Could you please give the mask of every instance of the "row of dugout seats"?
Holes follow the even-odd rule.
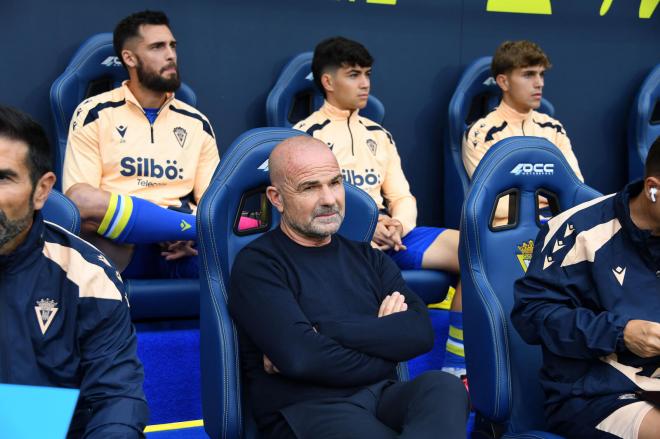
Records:
[[[464,294],[465,340],[472,402],[483,422],[479,424],[488,435],[497,432],[509,437],[523,437],[529,430],[543,430],[542,394],[536,375],[540,361],[540,350],[524,344],[512,328],[509,317],[514,279],[521,276],[516,249],[536,236],[538,229],[535,198],[539,189],[554,194],[562,211],[599,194],[575,179],[562,155],[544,139],[514,138],[500,142],[490,150],[475,173],[471,187],[464,174],[460,151],[460,138],[468,123],[484,114],[498,102],[498,91],[488,71],[490,59],[482,58],[469,66],[460,81],[450,105],[450,118],[446,145],[445,176],[453,171],[455,186],[445,182],[445,187],[462,187],[456,194],[446,193],[445,198],[455,196],[452,206],[466,198],[461,215],[460,254]],[[210,436],[228,438],[257,437],[247,401],[242,397],[235,329],[226,310],[226,288],[233,258],[245,244],[279,223],[277,212],[268,207],[264,213],[263,227],[246,234],[238,230],[238,219],[251,194],[257,193],[267,182],[268,174],[258,169],[274,146],[284,138],[301,134],[287,128],[320,106],[322,102],[309,73],[312,53],[304,53],[295,58],[285,67],[267,101],[268,123],[284,127],[251,130],[239,137],[227,150],[199,207],[197,219],[202,270],[200,281],[147,280],[126,282],[134,318],[196,317],[200,311],[204,427]],[[114,54],[110,34],[99,34],[88,40],[75,54],[69,66],[51,88],[51,102],[57,137],[57,170],[61,171],[69,122],[76,106],[85,98],[112,88],[127,76]],[[656,68],[646,81],[637,99],[637,124],[633,157],[642,162],[650,144],[643,144],[657,135],[657,97],[660,80],[660,68]],[[373,233],[377,211],[371,199],[347,184],[347,219],[340,233],[355,239],[368,241]],[[509,227],[494,231],[488,223],[497,195],[512,187],[518,200],[515,223]],[[79,232],[80,220],[74,205],[55,191],[44,208],[44,215],[75,233]],[[554,163],[555,174],[543,176],[517,176],[509,172],[517,163],[530,162]],[[364,115],[381,123],[385,114],[384,105],[372,96]],[[422,273],[421,287],[412,287],[417,291],[429,284],[438,294],[436,273]],[[194,106],[195,94],[185,85],[176,95]],[[554,437],[542,432],[531,432],[536,437]],[[552,106],[545,102],[545,111],[552,113]],[[407,375],[401,366],[402,379]]]
[[[50,99],[56,135],[55,164],[59,176],[61,172],[70,121],[77,105],[85,99],[118,86],[128,75],[114,53],[111,33],[102,33],[90,37],[75,53],[66,69],[51,87]],[[450,206],[462,205],[470,181],[462,164],[461,138],[468,124],[495,108],[501,94],[490,73],[490,57],[481,57],[468,66],[461,77],[449,105],[449,117],[444,152],[444,187],[457,189],[444,191],[445,227],[458,227],[458,211]],[[320,107],[323,101],[322,95],[315,87],[311,73],[312,52],[305,52],[294,57],[283,69],[267,98],[266,111],[268,125],[288,128]],[[197,281],[189,280],[127,280],[127,286],[134,305],[133,318],[197,317],[199,311],[196,300],[199,289]],[[636,99],[631,116],[629,168],[632,177],[640,177],[642,165],[652,141],[660,132],[660,117],[657,103],[660,92],[660,65],[650,73]],[[453,280],[448,273],[431,270],[404,270],[404,279],[428,303],[440,302]],[[362,114],[381,124],[385,116],[385,107],[373,94]],[[189,86],[183,84],[177,92],[178,98],[194,106],[197,100],[195,94]],[[554,107],[544,99],[540,110],[553,116]]]
[[[537,198],[540,191],[556,198],[554,214],[600,195],[577,179],[559,151],[545,139],[529,137],[515,137],[498,142],[486,155],[476,171],[462,210],[460,252],[463,286],[465,346],[472,404],[479,417],[476,434],[484,436],[557,438],[543,431],[543,395],[537,377],[541,359],[540,348],[526,345],[512,328],[509,316],[513,299],[513,281],[524,274],[519,257],[520,247],[534,239],[539,230]],[[263,233],[277,226],[280,219],[277,211],[269,205],[261,228],[247,235],[238,229],[238,214],[243,208],[248,194],[268,183],[268,174],[259,169],[277,143],[300,133],[286,128],[264,128],[247,131],[231,145],[200,204],[197,217],[201,260],[201,311],[200,320],[201,342],[202,402],[205,431],[213,438],[259,438],[242,387],[236,329],[227,311],[227,289],[233,260],[242,247]],[[339,233],[352,239],[369,242],[377,221],[378,211],[372,199],[359,189],[345,183],[347,216]],[[53,192],[44,209],[44,216],[75,233],[81,224],[74,205],[58,192]],[[494,229],[490,224],[491,213],[500,196],[505,193],[516,198],[513,225]],[[553,165],[554,172],[549,175],[516,175],[509,172],[519,163],[529,161]],[[399,369],[401,379],[407,379],[407,370],[403,363]]]

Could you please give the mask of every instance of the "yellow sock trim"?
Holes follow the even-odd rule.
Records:
[[[118,198],[117,194],[111,193],[109,205],[102,221],[97,231],[98,234],[103,235],[106,233],[117,206],[117,202]]]
[[[463,330],[450,325],[449,328],[449,336],[455,339],[463,341]]]
[[[450,286],[447,293],[446,298],[441,302],[440,302],[433,304],[429,304],[427,308],[434,309],[449,310],[455,294],[455,290],[454,287]]]
[[[446,351],[454,354],[461,357],[465,357],[464,347],[463,346],[459,346],[453,343],[449,340],[448,339],[446,346]]]
[[[112,231],[109,237],[111,239],[116,239],[121,233],[124,229],[128,222],[132,213],[133,205],[131,196],[126,196],[122,198],[125,203],[123,211],[120,218],[117,219],[116,224],[117,224]]]
[[[148,433],[155,432],[173,430],[189,428],[204,426],[203,419],[190,421],[180,422],[162,424],[150,425],[144,429],[144,433]]]

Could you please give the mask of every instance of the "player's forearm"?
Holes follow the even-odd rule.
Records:
[[[403,236],[407,235],[410,231],[416,227],[417,212],[416,199],[411,195],[389,200],[388,199],[389,211],[391,217],[400,221],[403,227]]]

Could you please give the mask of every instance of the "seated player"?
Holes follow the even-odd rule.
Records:
[[[257,424],[267,438],[437,438],[464,438],[468,411],[466,390],[453,375],[437,371],[428,372],[409,382],[396,382],[396,364],[428,351],[433,346],[433,332],[424,303],[406,286],[396,265],[386,255],[367,244],[350,241],[336,234],[344,217],[344,190],[341,171],[334,156],[323,142],[306,136],[286,139],[274,149],[269,160],[271,184],[267,189],[267,197],[281,214],[280,226],[249,243],[238,255],[233,267],[228,302],[229,310],[239,329],[241,363]]]
[[[365,47],[359,43],[342,37],[336,37],[320,42],[315,49],[312,65],[314,81],[325,96],[324,106],[293,127],[325,142],[336,156],[346,181],[364,190],[374,199],[381,211],[373,241],[373,245],[389,254],[401,269],[417,269],[424,268],[444,270],[459,274],[458,251],[458,231],[433,227],[416,227],[417,205],[401,166],[401,161],[391,134],[376,123],[359,115],[358,111],[366,106],[370,90],[370,81],[373,59]],[[450,331],[445,358],[445,370],[460,376],[465,374],[465,368],[462,326],[461,288],[459,283],[451,306]]]
[[[560,149],[578,178],[584,181],[576,158],[572,150],[570,141],[563,126],[556,120],[545,114],[535,111],[541,104],[545,73],[551,66],[549,59],[539,46],[532,42],[523,40],[519,41],[506,41],[498,47],[492,59],[491,68],[493,77],[502,91],[502,99],[498,107],[482,118],[473,123],[465,133],[462,148],[463,161],[467,173],[471,178],[480,161],[491,146],[499,141],[512,136],[534,136],[546,138]]]
[[[546,138],[558,147],[579,179],[584,181],[576,158],[572,150],[570,141],[563,126],[556,120],[545,114],[534,111],[540,107],[544,85],[545,71],[551,67],[549,59],[539,46],[529,40],[505,41],[497,49],[492,59],[491,68],[493,77],[502,91],[502,99],[498,107],[482,118],[473,123],[467,130],[463,139],[462,150],[463,163],[470,179],[477,166],[490,147],[499,141],[512,136],[533,136]],[[503,197],[498,204],[495,220],[496,225],[506,224],[508,215],[508,197]],[[541,198],[539,206],[542,213],[541,220],[545,221],[551,216],[546,199]]]
[[[516,282],[514,308],[511,316],[514,325],[525,341],[542,346],[544,360],[540,376],[546,397],[546,417],[551,430],[568,438],[608,438],[643,439],[660,437],[660,316],[660,137],[650,149],[646,162],[644,179],[627,185],[621,192],[601,197],[563,212],[549,221],[538,234],[532,260],[525,277]]]
[[[116,89],[93,97],[80,104],[72,119],[64,164],[63,189],[79,208],[83,222],[83,235],[100,248],[123,270],[132,259],[132,264],[123,274],[129,277],[198,277],[197,250],[193,247],[196,236],[195,207],[208,185],[219,160],[219,156],[211,124],[200,112],[175,98],[174,91],[181,85],[177,62],[176,41],[171,32],[168,19],[162,12],[144,11],[126,17],[115,28],[113,41],[117,55],[128,71],[129,79]],[[157,273],[144,271],[155,266]],[[148,244],[135,247],[127,244]],[[162,243],[158,247],[147,243]]]
[[[144,376],[142,366],[136,354],[136,333],[130,321],[128,303],[119,274],[98,250],[60,227],[44,222],[41,212],[56,178],[52,170],[50,146],[42,128],[28,116],[11,108],[0,106],[0,280],[0,323],[0,383],[72,388],[80,388],[80,395],[68,435],[72,438],[142,438],[149,413],[142,387]],[[0,425],[1,437],[10,437],[9,433]],[[41,422],[39,413],[34,413],[35,422]]]

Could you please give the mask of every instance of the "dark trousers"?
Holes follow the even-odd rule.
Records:
[[[371,389],[366,389],[349,398],[335,398],[328,400],[306,402],[297,405],[296,412],[300,415],[293,419],[282,418],[266,436],[273,439],[285,439],[294,438],[303,439],[400,438],[413,439],[436,438],[466,438],[466,425],[469,409],[467,393],[462,382],[452,375],[437,371],[427,372],[408,382],[397,382],[384,386],[380,392],[374,393]]]

